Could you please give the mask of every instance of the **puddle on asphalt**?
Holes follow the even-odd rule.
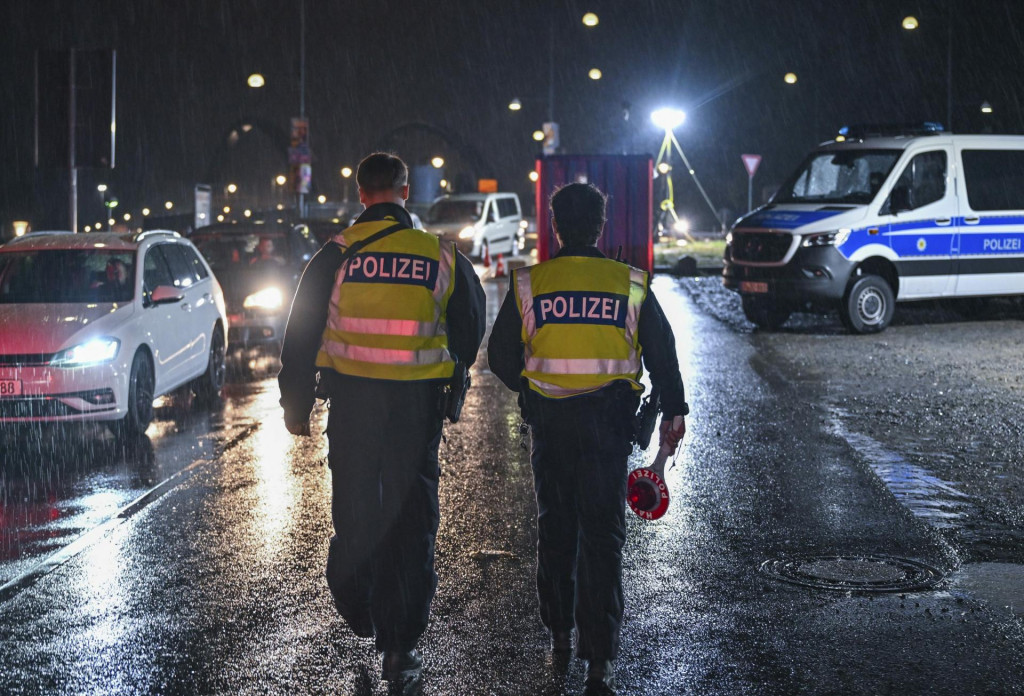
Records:
[[[968,559],[992,561],[1019,561],[1021,557],[1020,549],[1024,534],[988,517],[974,498],[960,490],[956,483],[947,481],[937,476],[926,468],[908,461],[869,436],[847,430],[844,425],[844,412],[840,409],[831,409],[831,423],[833,432],[842,438],[864,457],[870,467],[896,499],[916,517],[931,527],[953,537],[961,549],[968,552]]]
[[[942,529],[958,529],[969,519],[977,516],[977,509],[970,497],[957,489],[955,485],[936,476],[923,467],[906,461],[902,456],[887,449],[880,443],[869,436],[849,431],[843,425],[841,413],[832,411],[832,426],[834,431],[865,457],[872,469],[902,505],[932,526]]]

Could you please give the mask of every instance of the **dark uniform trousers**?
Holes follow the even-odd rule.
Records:
[[[614,385],[592,394],[566,399],[546,399],[531,391],[526,395],[526,416],[532,432],[532,463],[538,507],[538,592],[542,622],[551,630],[577,629],[577,657],[589,660],[616,659],[619,647],[619,635],[623,616],[622,551],[625,541],[625,504],[627,484],[627,460],[632,451],[633,417],[640,401],[629,389]]]
[[[434,567],[435,540],[439,522],[438,487],[439,476],[438,449],[443,424],[438,406],[439,390],[437,383],[374,380],[332,375],[327,387],[330,403],[327,431],[332,482],[332,517],[335,534],[330,541],[326,577],[338,610],[351,626],[365,625],[368,614],[372,619],[378,650],[411,650],[425,629],[437,583]]]

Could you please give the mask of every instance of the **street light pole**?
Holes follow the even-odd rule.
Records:
[[[300,118],[305,120],[305,37],[306,31],[305,0],[299,0],[300,12],[300,74],[299,78],[300,86]],[[297,210],[299,218],[304,217],[304,194],[300,192],[297,195]]]

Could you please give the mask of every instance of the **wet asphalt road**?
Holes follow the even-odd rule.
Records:
[[[659,276],[654,287],[675,328],[692,411],[683,453],[668,478],[673,498],[668,514],[655,524],[631,518],[625,570],[627,613],[618,670],[621,694],[1023,694],[1024,657],[1021,494],[1021,321],[1016,315],[973,323],[933,317],[900,321],[879,337],[849,337],[832,320],[796,318],[776,335],[754,332],[714,281],[679,281]],[[334,614],[321,573],[329,531],[329,480],[323,440],[291,438],[282,427],[273,380],[235,386],[223,410],[193,414],[183,405],[165,407],[141,452],[125,452],[96,429],[84,429],[60,445],[3,450],[3,555],[0,566],[0,693],[111,694],[385,694],[372,644],[349,634]],[[437,547],[440,582],[429,628],[421,643],[425,656],[424,694],[569,694],[581,691],[583,665],[552,661],[535,607],[532,479],[513,398],[479,362],[462,422],[449,428],[442,450],[442,520]],[[925,562],[945,575],[935,588],[915,592],[865,593],[815,589],[777,581],[758,570],[765,561],[813,556],[888,556]],[[504,288],[488,284],[492,313]]]

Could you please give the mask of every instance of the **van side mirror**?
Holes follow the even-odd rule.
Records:
[[[891,191],[888,202],[887,207],[889,214],[895,214],[913,209],[912,208],[910,197],[910,189],[904,186],[898,186]]]

